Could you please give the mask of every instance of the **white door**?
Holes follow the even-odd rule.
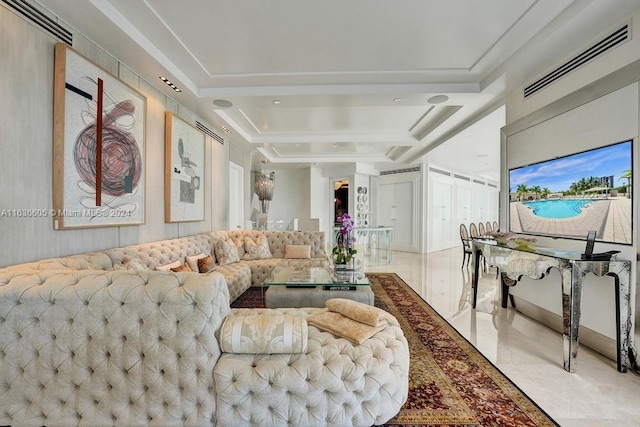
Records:
[[[394,250],[419,253],[420,249],[420,236],[417,211],[418,207],[417,203],[419,187],[419,173],[412,173],[380,176],[373,181],[376,188],[376,226],[390,226],[394,228]]]
[[[230,161],[229,174],[229,219],[230,229],[244,228],[244,182],[243,175],[244,169],[240,166]]]
[[[452,204],[453,186],[451,181],[447,182],[431,179],[432,185],[431,198],[429,207],[430,219],[429,223],[431,230],[431,240],[430,251],[435,251],[445,249],[451,247],[452,241]]]

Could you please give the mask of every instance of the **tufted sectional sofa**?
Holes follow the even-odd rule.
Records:
[[[359,346],[309,325],[307,351],[288,354],[248,354],[222,353],[217,339],[226,316],[255,314],[307,316],[327,309],[313,308],[289,309],[231,309],[228,276],[238,280],[234,292],[257,283],[274,260],[245,261],[204,274],[114,269],[134,255],[150,267],[211,250],[214,239],[224,237],[224,232],[212,232],[193,236],[23,264],[0,269],[0,425],[119,425],[318,426],[381,425],[395,415],[407,398],[409,358],[407,342],[400,327],[390,325]],[[325,253],[323,237],[301,232],[273,231],[268,240],[275,258],[282,243],[319,245],[312,260],[281,260],[288,262],[318,262]],[[243,272],[241,280],[232,274],[235,268]]]

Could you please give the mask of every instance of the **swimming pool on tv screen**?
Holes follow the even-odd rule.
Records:
[[[537,216],[545,218],[554,219],[570,218],[579,215],[585,207],[589,206],[593,202],[590,200],[544,200],[542,201],[535,201],[525,202],[524,204],[531,209],[533,213]]]

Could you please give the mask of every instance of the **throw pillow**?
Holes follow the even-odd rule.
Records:
[[[244,243],[246,238],[242,237],[238,237],[240,238],[233,239],[233,241],[237,247],[238,251],[239,258],[242,260],[245,253]]]
[[[301,353],[306,352],[308,336],[308,326],[304,317],[288,315],[229,315],[225,319],[221,328],[219,341],[222,352],[235,353],[267,354],[284,353]]]
[[[285,245],[284,255],[283,258],[288,259],[309,259],[312,257],[310,256],[311,246],[309,245]]]
[[[174,272],[189,272],[193,271],[188,264],[184,263],[186,264],[181,265],[178,267],[171,268],[170,270]]]
[[[118,264],[114,265],[114,270],[133,270],[139,272],[149,270],[151,270],[136,256],[132,257],[124,257],[122,264]]]
[[[156,270],[161,271],[170,271],[172,268],[179,267],[182,265],[180,261],[181,260],[176,260],[172,262],[164,265],[162,265],[155,267]]]
[[[248,260],[269,259],[273,257],[270,251],[267,238],[265,235],[261,235],[256,243],[249,237],[245,237],[244,245],[245,251],[244,260]]]
[[[207,255],[203,253],[201,253],[191,256],[186,256],[185,261],[189,266],[192,271],[198,271],[198,260],[206,257]]]
[[[241,261],[238,252],[238,248],[232,240],[228,239],[218,239],[215,244],[215,252],[217,260],[220,265],[224,265],[233,263]]]
[[[197,260],[198,269],[199,273],[207,273],[212,271],[215,270],[215,264],[212,257],[210,255],[205,257]]]

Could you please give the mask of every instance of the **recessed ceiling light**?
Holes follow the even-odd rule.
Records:
[[[165,77],[161,76],[159,78],[175,91],[178,92],[182,92],[180,88],[179,88]]]
[[[402,98],[397,97],[393,99],[393,102],[401,102],[402,100]]]
[[[230,129],[223,125],[219,126],[221,127],[221,129],[227,133],[229,133],[229,134],[233,132]]]
[[[213,104],[219,107],[223,108],[227,108],[232,106],[233,105],[232,102],[229,101],[224,99],[215,99],[213,102]]]
[[[281,101],[276,99],[277,100],[273,100],[272,102],[274,105],[278,105],[281,104]]]
[[[449,97],[445,95],[437,95],[427,99],[428,103],[433,104],[438,104],[443,103],[449,100]]]

